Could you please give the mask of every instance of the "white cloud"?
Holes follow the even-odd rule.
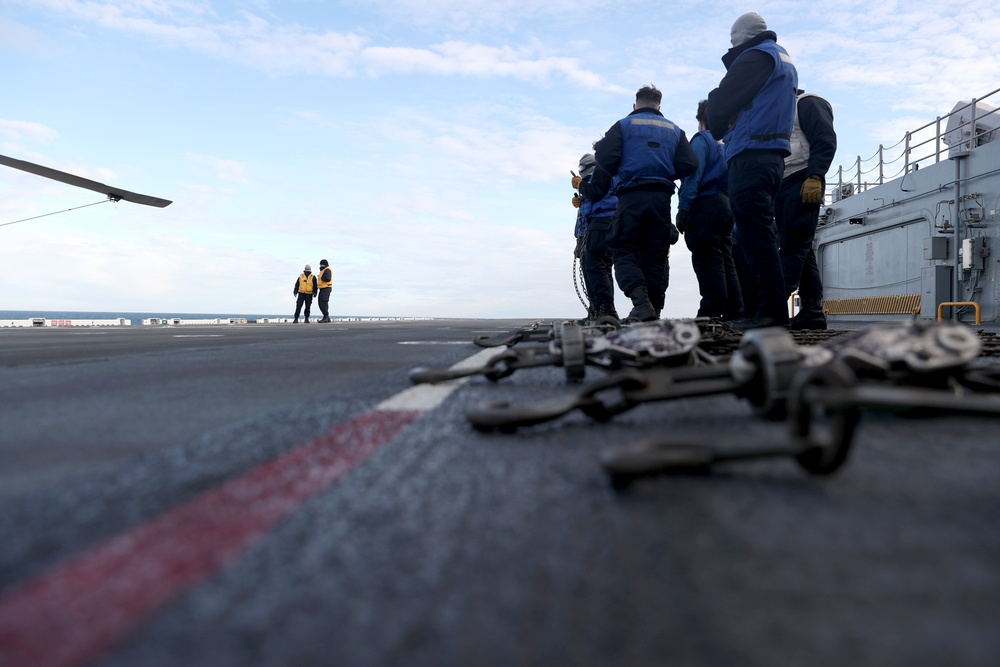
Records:
[[[551,26],[563,22],[573,22],[581,17],[588,20],[606,20],[615,16],[619,7],[635,4],[632,0],[620,0],[614,5],[596,0],[550,0],[546,2],[525,2],[521,0],[349,0],[352,5],[362,5],[373,8],[384,19],[435,30],[444,30],[457,33],[466,33],[478,30],[484,30],[495,34],[510,33],[535,25]]]
[[[0,140],[14,142],[48,143],[58,138],[59,134],[56,130],[36,122],[0,119]]]
[[[441,75],[457,75],[483,77],[508,77],[544,84],[554,76],[561,75],[572,83],[591,88],[601,88],[613,91],[625,90],[619,86],[606,83],[600,76],[582,67],[578,58],[548,56],[540,54],[531,48],[497,47],[453,41],[431,46],[427,49],[388,47],[370,47],[363,50],[362,57],[366,71],[374,75],[407,72],[420,72]]]
[[[581,67],[578,59],[541,54],[532,48],[497,47],[458,41],[449,41],[425,47],[368,46],[369,38],[348,32],[316,31],[291,24],[275,25],[260,16],[244,11],[238,20],[221,21],[200,4],[188,2],[72,2],[68,0],[42,0],[39,4],[63,15],[92,22],[104,28],[144,38],[151,37],[164,43],[276,74],[310,73],[331,76],[352,76],[362,72],[375,76],[418,72],[443,76],[506,77],[542,83],[554,76],[562,76],[576,85],[618,91],[618,87],[603,80],[598,74]]]
[[[187,157],[192,161],[207,166],[213,171],[216,178],[222,181],[239,184],[247,184],[251,181],[247,178],[247,166],[243,163],[235,160],[219,158],[195,153],[188,153]]]

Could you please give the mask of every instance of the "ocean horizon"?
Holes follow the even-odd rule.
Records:
[[[260,319],[292,318],[294,313],[275,314],[231,312],[225,313],[197,313],[168,311],[150,312],[102,311],[58,311],[0,310],[0,320],[26,320],[34,318],[43,318],[47,320],[111,320],[121,318],[127,318],[132,325],[141,325],[143,320],[153,318],[167,319],[176,318],[189,320],[243,318],[251,322]],[[434,317],[403,317],[372,315],[338,315],[331,313],[330,317],[341,319],[347,318],[403,320],[416,319],[453,319]],[[318,319],[315,307],[312,319]]]
[[[249,321],[266,318],[291,318],[293,313],[280,314],[244,313],[191,313],[167,311],[153,312],[93,311],[56,311],[0,310],[0,320],[22,320],[36,318],[43,318],[49,320],[75,319],[80,320],[107,320],[121,318],[129,319],[133,325],[140,325],[143,320],[151,318],[212,319],[245,318]]]

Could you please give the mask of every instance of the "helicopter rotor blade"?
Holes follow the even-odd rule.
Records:
[[[123,200],[134,203],[162,208],[168,206],[173,201],[136,193],[114,187],[95,181],[33,163],[0,155],[0,164],[64,183],[70,185],[94,191],[107,195],[110,199]]]

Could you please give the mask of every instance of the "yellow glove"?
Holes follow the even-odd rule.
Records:
[[[580,176],[574,175],[571,180],[572,188],[577,189],[582,181],[582,179]]]
[[[824,200],[824,192],[822,178],[817,175],[807,177],[803,184],[800,193],[802,202],[808,204],[822,204]]]
[[[575,208],[579,208],[581,205],[582,199],[578,196],[574,196],[572,199],[572,203]]]

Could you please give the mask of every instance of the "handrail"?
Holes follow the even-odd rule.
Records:
[[[858,156],[846,167],[842,165],[832,169],[827,175],[826,182],[831,185],[826,194],[841,193],[843,199],[845,185],[853,185],[852,194],[857,194],[892,179],[918,169],[920,165],[931,160],[936,163],[954,147],[944,143],[944,136],[948,134],[947,121],[954,115],[971,108],[971,119],[950,131],[960,132],[970,127],[968,146],[970,152],[977,147],[979,139],[990,130],[977,131],[976,123],[987,116],[1000,113],[1000,102],[994,104],[997,108],[977,117],[977,104],[1000,93],[1000,87],[979,98],[973,98],[969,104],[949,113],[906,133],[900,141],[887,147],[880,144],[874,156],[867,159]],[[885,167],[896,162],[901,158],[905,159],[902,169],[890,177],[886,178]],[[862,177],[877,171],[877,177],[871,183]],[[901,150],[887,157],[886,153],[901,146]],[[929,136],[923,137],[930,130]]]

